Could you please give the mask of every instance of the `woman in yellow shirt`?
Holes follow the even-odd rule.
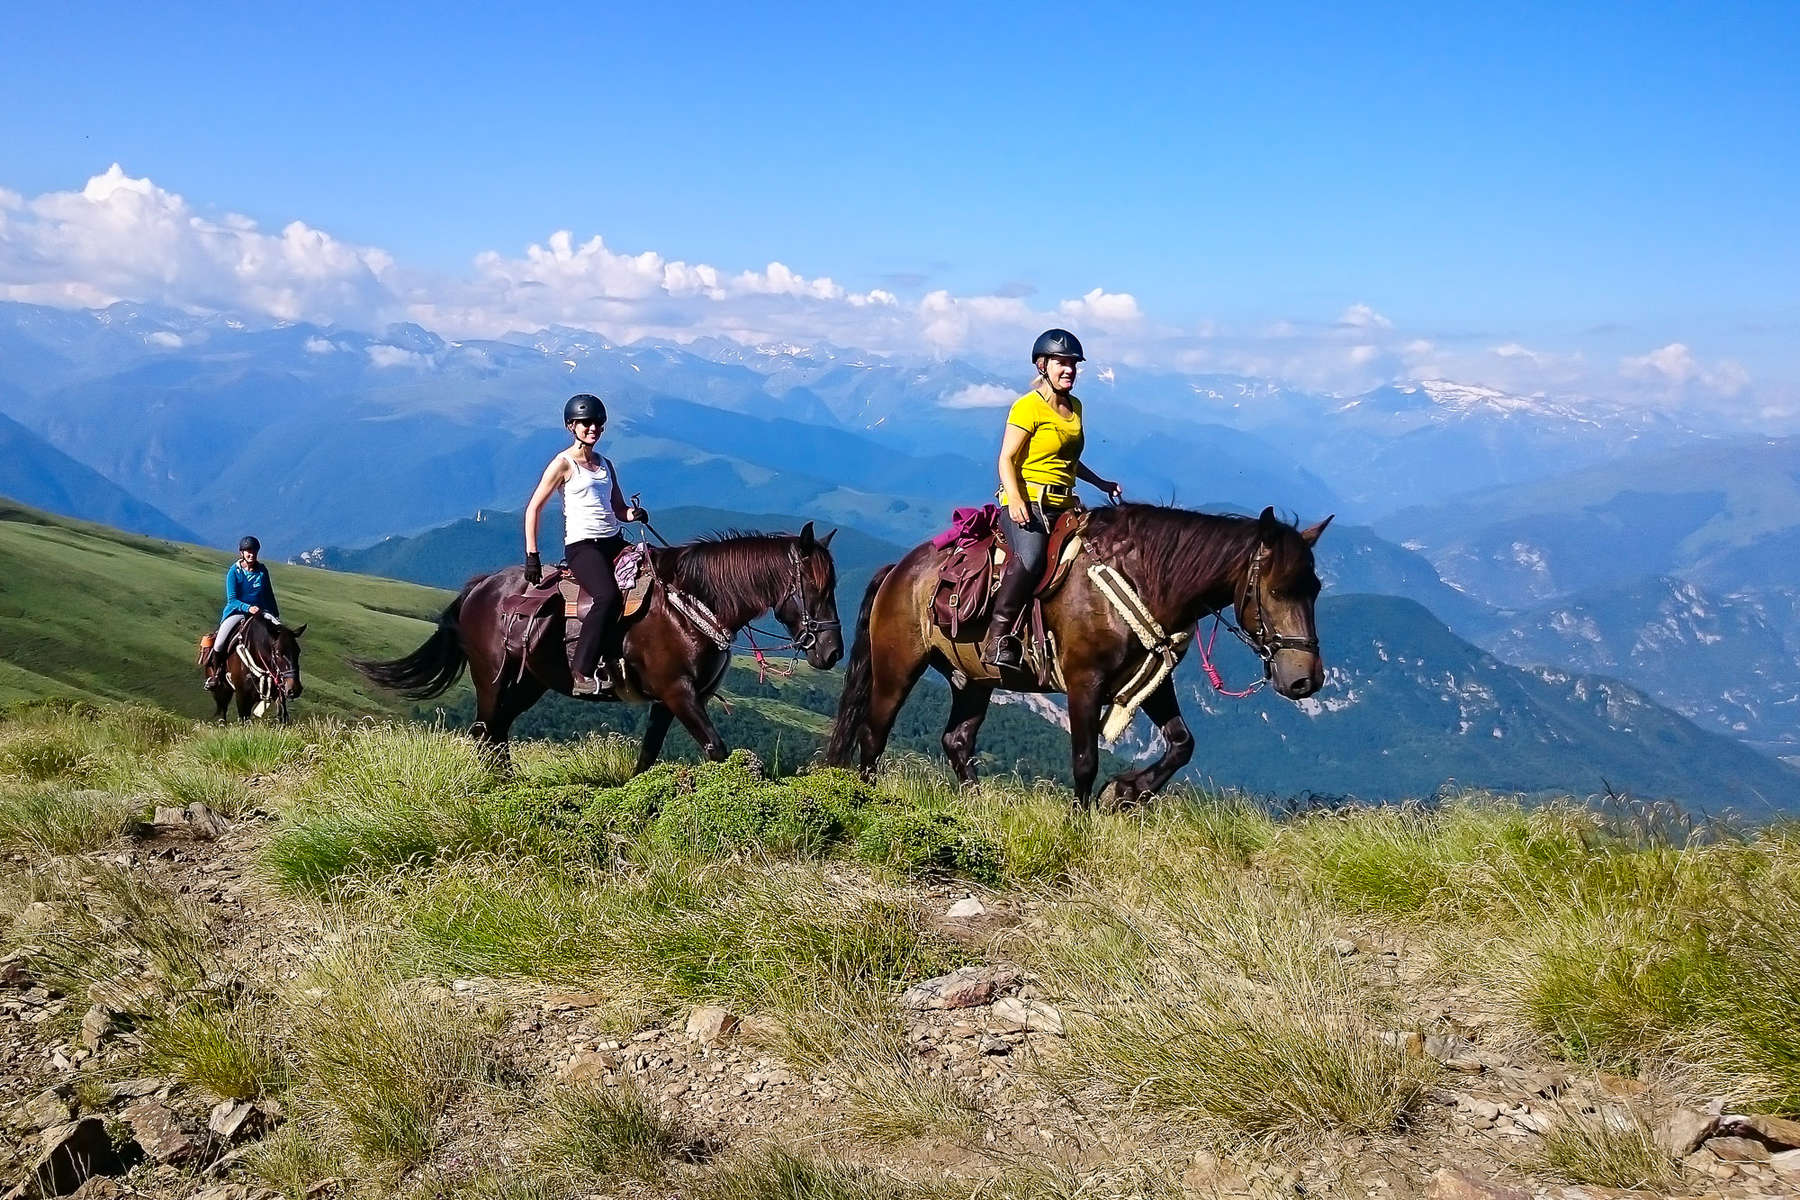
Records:
[[[1071,392],[1084,355],[1079,340],[1067,330],[1051,329],[1038,336],[1031,355],[1039,374],[1034,388],[1016,400],[1009,414],[998,461],[1003,531],[1010,553],[996,594],[984,659],[1000,668],[1022,668],[1024,652],[1015,626],[1042,573],[1051,528],[1060,512],[1077,504],[1074,486],[1078,479],[1088,481],[1118,503],[1123,497],[1119,484],[1101,477],[1080,462],[1084,444],[1082,404]]]

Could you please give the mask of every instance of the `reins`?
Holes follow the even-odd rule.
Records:
[[[793,589],[790,594],[800,611],[798,632],[788,636],[757,628],[754,623],[746,623],[741,630],[757,664],[759,683],[765,683],[770,673],[779,678],[792,678],[796,669],[791,663],[784,668],[770,664],[764,649],[755,642],[757,633],[771,641],[769,652],[793,650],[796,658],[816,644],[819,633],[841,628],[840,621],[815,618],[808,609],[804,592],[801,555],[795,547],[789,546],[788,555],[793,572]],[[664,548],[675,548],[648,519],[639,522]],[[631,497],[632,508],[641,508],[638,493]]]

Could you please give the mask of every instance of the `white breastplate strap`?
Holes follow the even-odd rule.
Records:
[[[239,637],[235,649],[236,655],[256,681],[259,701],[253,710],[253,715],[259,717],[263,715],[276,692],[276,681],[274,675],[257,663],[248,651],[245,638]]]
[[[664,586],[667,596],[672,606],[690,621],[701,634],[713,642],[719,649],[728,649],[732,641],[732,635],[725,630],[716,615],[699,599],[671,587]]]
[[[1166,633],[1139,595],[1116,569],[1106,563],[1091,563],[1087,569],[1088,577],[1125,620],[1147,652],[1125,684],[1114,697],[1101,731],[1103,739],[1109,746],[1126,731],[1144,699],[1167,679],[1183,655],[1193,632]]]

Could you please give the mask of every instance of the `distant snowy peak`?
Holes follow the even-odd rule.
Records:
[[[1393,384],[1343,400],[1333,411],[1344,413],[1357,411],[1364,415],[1379,413],[1422,413],[1437,421],[1515,419],[1599,427],[1602,422],[1615,423],[1623,419],[1635,424],[1658,419],[1640,410],[1636,412],[1583,395],[1554,396],[1544,393],[1518,394],[1487,386],[1440,379]]]

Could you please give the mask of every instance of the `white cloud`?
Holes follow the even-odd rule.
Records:
[[[1352,347],[1348,354],[1348,360],[1352,366],[1361,366],[1372,362],[1381,355],[1379,348],[1369,344],[1363,344]]]
[[[330,341],[321,337],[314,336],[307,339],[303,344],[304,351],[309,354],[320,355],[334,352],[338,348]]]
[[[1356,330],[1388,330],[1393,328],[1393,322],[1388,318],[1364,303],[1357,303],[1345,309],[1338,319],[1339,327]]]
[[[1134,296],[1128,293],[1107,293],[1096,287],[1078,299],[1061,301],[1058,311],[1062,316],[1079,320],[1089,320],[1105,325],[1131,324],[1140,321],[1143,315]]]
[[[972,384],[940,397],[939,407],[955,409],[996,408],[1009,406],[1018,398],[1022,390],[997,384]]]
[[[415,369],[421,369],[430,365],[432,360],[429,356],[399,347],[385,344],[375,344],[367,347],[366,351],[372,365],[377,368],[390,368],[407,367]]]
[[[55,192],[7,204],[8,217],[0,227],[0,298],[62,306],[98,307],[126,299],[208,311],[243,310],[290,320],[378,320],[393,298],[381,278],[393,264],[384,252],[347,244],[295,220],[276,234],[265,233],[245,217],[211,219],[193,210],[181,196],[129,175],[116,164],[75,192]]]
[[[159,330],[149,334],[146,340],[149,344],[162,348],[171,349],[179,349],[183,344],[183,340],[179,335],[167,330]]]
[[[1732,396],[1745,389],[1750,382],[1748,374],[1740,364],[1730,360],[1722,360],[1709,366],[1698,359],[1687,345],[1675,341],[1641,356],[1622,358],[1620,364],[1620,374],[1629,379],[1663,384],[1677,388],[1697,387],[1726,396]]]

